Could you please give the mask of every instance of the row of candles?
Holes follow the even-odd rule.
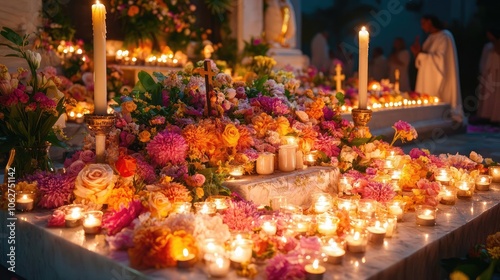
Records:
[[[185,59],[185,54],[179,51],[174,54],[172,52],[164,54],[154,55],[149,55],[143,59],[131,54],[128,50],[119,50],[116,52],[115,59],[116,63],[126,65],[136,65],[157,66],[172,67],[176,67],[181,65]]]
[[[438,104],[439,103],[439,99],[438,97],[434,97],[430,99],[403,99],[402,101],[392,102],[393,101],[381,103],[383,102],[376,102],[371,105],[372,106],[367,106],[368,109],[375,110],[380,109],[403,108],[419,106],[434,105]],[[344,112],[351,112],[353,108],[352,106],[343,105],[342,107],[341,105],[341,111]]]

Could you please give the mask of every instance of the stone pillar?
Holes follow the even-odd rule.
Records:
[[[238,47],[238,51],[241,52],[244,47],[244,41],[250,41],[251,37],[259,37],[262,35],[264,18],[263,17],[263,0],[237,0],[237,8],[236,6],[237,14],[237,35],[236,35]]]

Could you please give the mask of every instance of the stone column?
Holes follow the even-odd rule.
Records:
[[[264,18],[263,20],[263,0],[237,0],[237,5],[236,9],[237,13],[237,26],[236,35],[238,47],[238,51],[241,52],[244,47],[244,41],[250,41],[251,37],[259,37],[262,35]]]

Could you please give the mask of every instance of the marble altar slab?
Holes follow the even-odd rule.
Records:
[[[416,226],[415,221],[415,213],[405,213],[403,222],[398,224],[397,233],[391,238],[386,238],[383,245],[376,246],[370,243],[365,254],[347,253],[341,265],[326,264],[327,270],[324,279],[445,279],[443,271],[440,266],[440,260],[444,258],[464,256],[468,249],[475,244],[484,243],[487,235],[500,231],[500,185],[491,186],[491,191],[476,193],[471,200],[458,200],[454,206],[438,205],[437,225],[430,227]],[[33,212],[16,214],[16,273],[28,279],[70,279],[74,280],[83,279],[129,280],[152,279],[207,279],[201,264],[189,270],[184,271],[173,268],[165,269],[152,269],[140,271],[130,268],[126,252],[110,252],[102,234],[92,238],[85,236],[82,228],[66,229],[45,228],[48,212]],[[6,244],[9,233],[5,225],[8,217],[6,211],[0,211],[2,226],[0,230],[1,254],[0,259],[5,266],[9,248]],[[263,264],[259,266],[259,273],[255,279],[265,279]],[[244,279],[232,272],[226,279]]]
[[[310,198],[312,193],[319,192],[325,192],[335,196],[338,192],[337,184],[340,173],[338,168],[328,167],[312,166],[302,170],[298,170],[291,172],[278,172],[268,175],[256,175],[244,176],[231,180],[225,182],[224,185],[241,196],[246,200],[250,200],[259,205],[269,205],[271,198],[277,196],[283,196],[287,197],[287,202],[307,209],[311,204]]]

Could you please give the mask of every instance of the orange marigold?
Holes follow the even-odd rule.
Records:
[[[148,226],[139,228],[135,233],[133,239],[134,247],[128,249],[128,253],[131,266],[138,269],[171,267],[176,265],[176,260],[174,259],[169,251],[170,248],[169,241],[171,237],[171,233],[169,229],[163,226],[150,225]]]
[[[188,202],[192,200],[192,198],[189,191],[184,185],[177,183],[169,183],[168,185],[164,185],[160,191],[168,198],[171,203],[175,202],[180,201]]]
[[[201,159],[203,162],[206,157],[204,151],[209,151],[212,147],[210,141],[212,140],[210,134],[205,127],[192,124],[185,127],[182,133],[182,135],[188,144],[189,148],[188,153],[189,158],[194,159]]]
[[[116,210],[116,211],[121,209],[121,206],[127,206],[133,200],[134,194],[134,190],[130,187],[127,185],[123,185],[125,186],[116,187],[110,191],[112,192],[111,193],[107,201],[108,206],[108,210]]]
[[[279,134],[280,136],[284,136],[291,132],[290,124],[287,118],[283,116],[280,116],[276,119],[275,124],[277,129],[276,130]]]

